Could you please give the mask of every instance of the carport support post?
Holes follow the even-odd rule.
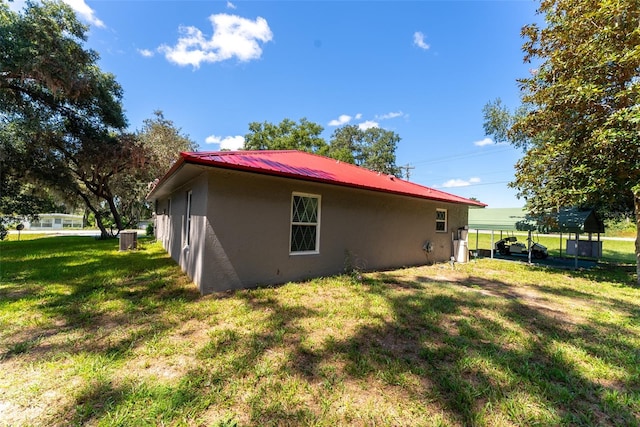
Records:
[[[476,258],[478,258],[479,248],[479,231],[480,230],[476,229]]]
[[[528,263],[531,264],[532,262],[532,241],[531,234],[532,234],[531,230],[528,230],[528,236],[527,240],[528,246]]]
[[[577,270],[578,268],[578,244],[579,234],[577,233],[575,233],[575,245],[574,243],[575,251],[575,258],[574,269]]]
[[[494,230],[491,230],[491,243],[490,254],[490,258],[493,259],[494,257]]]

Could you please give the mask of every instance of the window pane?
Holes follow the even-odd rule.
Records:
[[[294,196],[293,201],[292,214],[293,222],[316,223],[317,221],[318,199],[316,198],[299,196]]]
[[[445,222],[436,222],[436,231],[446,231],[445,224]]]
[[[291,252],[316,251],[316,225],[292,225],[291,248]]]

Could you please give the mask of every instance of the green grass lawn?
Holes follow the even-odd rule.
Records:
[[[633,288],[635,266],[607,266],[587,271],[562,271],[486,259],[452,268],[447,264],[367,274],[360,281],[347,275],[269,288],[231,292],[202,297],[158,244],[139,238],[139,251],[118,252],[118,241],[100,241],[85,237],[52,237],[47,239],[0,242],[0,425],[24,426],[77,425],[119,426],[140,425],[391,425],[395,426],[640,425],[640,289]]]

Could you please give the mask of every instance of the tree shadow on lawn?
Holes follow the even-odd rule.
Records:
[[[619,360],[625,354],[640,364],[640,352],[621,337],[615,325],[600,323],[577,327],[557,312],[521,298],[510,283],[471,276],[460,284],[423,275],[409,281],[386,273],[349,285],[362,299],[380,298],[388,303],[393,316],[360,326],[343,339],[327,335],[320,346],[309,346],[305,336],[311,332],[303,325],[326,314],[302,305],[283,305],[268,288],[233,293],[254,312],[251,325],[217,325],[208,332],[208,340],[195,344],[194,355],[201,365],[184,373],[176,385],[128,382],[113,384],[108,376],[95,375],[74,397],[71,406],[55,409],[51,419],[81,424],[109,419],[120,425],[134,419],[156,423],[195,420],[210,407],[233,409],[240,399],[237,393],[245,393],[246,421],[255,425],[312,424],[327,413],[318,394],[328,395],[343,382],[356,384],[362,394],[380,394],[388,401],[402,395],[402,400],[390,404],[413,406],[427,414],[442,411],[452,423],[464,425],[489,424],[492,416],[520,425],[542,424],[637,425],[640,414],[640,382],[638,372],[629,380],[604,379],[600,382],[587,378],[566,348],[572,348],[624,371],[634,362]],[[100,261],[87,260],[80,279],[75,269],[63,270],[70,259],[62,255],[49,265],[62,270],[54,279],[47,279],[46,268],[21,280],[42,283],[29,289],[23,298],[43,299],[42,308],[52,321],[8,336],[23,351],[5,352],[0,361],[23,355],[34,360],[47,360],[61,353],[85,352],[113,360],[124,360],[131,350],[181,322],[180,316],[163,317],[166,303],[195,301],[200,296],[191,284],[181,285],[162,274],[180,274],[173,260],[143,251],[107,254]],[[564,296],[615,305],[616,301],[603,296],[566,290]],[[292,378],[301,377],[314,392],[305,398]],[[18,294],[21,284],[0,287],[4,295]],[[371,422],[395,424],[399,421],[377,414]],[[638,321],[638,310],[630,303],[622,308]],[[72,341],[50,339],[60,332],[76,336]],[[101,310],[101,304],[120,304],[120,310]],[[65,282],[65,291],[46,286]],[[283,364],[267,362],[278,357],[286,358]],[[111,332],[122,327],[126,332],[117,336]],[[540,292],[554,292],[541,286]],[[237,389],[249,383],[250,389]]]
[[[116,386],[106,380],[85,387],[75,400],[74,405],[66,409],[70,414],[59,413],[55,419],[72,419],[76,425],[108,419],[114,424],[136,424],[144,420],[155,425],[172,424],[179,420],[187,420],[198,425],[211,425],[211,420],[202,415],[211,407],[227,407],[240,404],[247,405],[247,413],[237,414],[232,419],[240,415],[253,425],[309,425],[315,417],[314,413],[289,392],[283,384],[285,380],[264,360],[290,344],[300,348],[298,339],[301,329],[297,324],[298,320],[318,316],[317,312],[301,306],[284,306],[259,289],[248,291],[240,291],[233,293],[259,321],[251,326],[239,328],[235,325],[215,325],[210,328],[207,340],[193,344],[198,365],[185,372],[176,384],[168,385],[134,381]],[[242,402],[238,402],[238,393],[243,393]],[[221,416],[218,421],[230,418]],[[248,383],[241,387],[237,384]]]
[[[597,340],[581,329],[567,325],[562,316],[521,300],[509,292],[510,284],[491,280],[494,297],[481,296],[473,292],[456,292],[452,295],[431,295],[429,287],[444,285],[424,277],[425,286],[412,292],[399,292],[384,279],[369,279],[364,285],[369,293],[383,296],[392,305],[395,320],[379,326],[365,326],[350,338],[330,344],[324,351],[315,352],[311,358],[301,348],[293,358],[305,361],[299,372],[312,377],[321,377],[320,361],[339,355],[348,361],[344,374],[367,382],[380,381],[391,388],[401,388],[416,405],[429,405],[438,401],[454,420],[464,425],[487,424],[492,411],[499,410],[515,424],[539,424],[638,425],[640,386],[637,373],[634,381],[617,383],[613,380],[593,381],[580,372],[579,365],[562,348],[563,343],[595,357],[607,357],[606,362],[621,369],[632,366],[608,355],[611,348],[620,348],[640,359],[639,351],[621,340],[612,325],[597,325]],[[425,388],[416,388],[406,381],[406,377],[418,377]],[[471,282],[486,283],[486,279],[470,278]],[[499,311],[498,318],[486,313]],[[510,336],[522,335],[511,343]]]
[[[28,250],[33,260],[25,266],[26,261],[16,262],[4,261],[2,276],[5,284],[0,287],[0,310],[12,311],[12,304],[19,308],[15,316],[25,316],[24,326],[15,326],[2,335],[9,348],[0,354],[0,361],[29,351],[31,358],[47,357],[56,352],[83,352],[113,355],[123,354],[139,340],[153,331],[162,331],[175,325],[172,320],[159,317],[152,323],[149,318],[161,313],[160,307],[172,301],[192,301],[200,297],[199,293],[184,280],[184,276],[168,256],[142,248],[136,251],[117,252],[117,241],[100,241],[86,237],[60,237],[21,242],[32,246]],[[119,327],[125,332],[115,340],[111,332]],[[73,336],[74,340],[54,338],[59,334]],[[45,345],[43,341],[55,343]]]
[[[582,372],[582,361],[573,358],[572,350],[591,360],[611,366],[613,370],[628,370],[635,362],[624,357],[640,359],[639,351],[623,339],[614,324],[577,325],[562,312],[519,297],[515,286],[505,282],[473,277],[459,284],[422,276],[407,282],[390,274],[381,274],[351,286],[362,298],[381,298],[390,304],[392,318],[363,325],[342,339],[326,333],[321,345],[310,345],[305,335],[313,332],[301,325],[310,324],[327,313],[302,306],[283,305],[270,291],[256,290],[236,294],[261,315],[259,325],[248,327],[223,327],[211,331],[208,341],[197,353],[203,367],[186,375],[204,378],[202,387],[192,397],[201,408],[237,401],[237,380],[248,382],[243,403],[249,407],[245,422],[253,425],[313,424],[337,409],[331,395],[346,388],[364,399],[371,396],[390,408],[409,407],[423,416],[446,413],[445,422],[462,425],[491,425],[495,420],[518,425],[637,425],[640,414],[640,384],[638,373],[628,379],[604,378],[595,381]],[[384,409],[373,408],[368,415],[372,424],[401,424],[408,420],[383,413]],[[279,354],[287,359],[282,364],[265,362]],[[290,385],[302,377],[306,385]],[[337,423],[355,420],[336,418]]]

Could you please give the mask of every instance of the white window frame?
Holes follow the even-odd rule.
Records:
[[[186,204],[185,227],[185,242],[186,246],[189,246],[191,242],[192,205],[192,192],[190,189],[186,194]]]
[[[320,236],[321,214],[321,195],[308,193],[297,192],[293,192],[291,197],[290,214],[290,226],[289,249],[289,255],[314,255],[320,253]],[[315,244],[314,250],[306,251],[293,251],[292,245],[293,233],[293,228],[297,225],[305,225],[307,226],[312,225],[316,227]],[[316,222],[294,222],[294,203],[295,197],[304,197],[317,199],[317,207]]]
[[[448,210],[446,209],[437,208],[436,211],[435,226],[436,232],[443,233],[447,232],[448,228]],[[444,219],[438,219],[439,213],[444,213]],[[444,224],[444,229],[439,229],[438,224]]]

